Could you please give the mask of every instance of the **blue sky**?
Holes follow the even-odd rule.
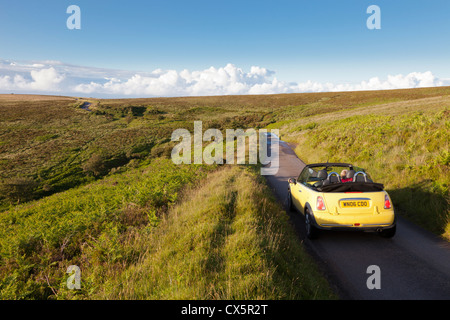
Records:
[[[287,85],[292,82],[297,84],[309,81],[321,83],[359,83],[377,76],[382,80],[391,75],[430,72],[439,79],[450,79],[450,0],[395,1],[365,0],[322,1],[208,0],[108,1],[76,0],[10,1],[0,0],[0,59],[16,62],[57,61],[65,64],[102,69],[149,73],[157,69],[201,71],[213,67],[218,70],[230,63],[248,76],[253,65],[272,71],[276,78]],[[70,30],[66,28],[67,7],[74,4],[81,8],[81,30]],[[381,30],[370,30],[366,27],[367,7],[374,4],[381,8]],[[13,76],[11,67],[8,72],[3,69],[3,76]],[[56,73],[64,72],[54,66]],[[71,75],[65,74],[66,81]]]

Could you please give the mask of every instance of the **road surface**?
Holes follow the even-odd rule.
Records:
[[[397,221],[397,234],[391,239],[383,238],[377,234],[373,233],[322,231],[318,239],[310,240],[306,239],[303,215],[297,212],[289,212],[290,217],[301,241],[303,241],[307,249],[318,261],[324,272],[342,299],[373,300],[371,299],[392,300],[450,300],[450,244],[434,235],[399,217]],[[287,178],[292,177],[297,178],[305,164],[299,159],[289,145],[280,140],[280,168],[277,174],[273,176],[266,176],[267,181],[277,197],[284,205],[288,187]],[[372,273],[368,273],[368,267],[374,265],[379,267],[381,289],[368,289],[367,282]]]

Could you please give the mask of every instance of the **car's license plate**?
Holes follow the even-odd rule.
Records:
[[[340,201],[340,204],[341,208],[354,208],[369,207],[369,201],[367,200],[348,200],[344,201]]]

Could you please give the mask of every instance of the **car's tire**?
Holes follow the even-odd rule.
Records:
[[[305,219],[306,237],[311,240],[316,239],[317,239],[319,235],[319,229],[314,226],[311,215],[310,215],[309,211],[306,211],[305,214]]]
[[[292,196],[290,191],[288,188],[288,193],[286,199],[286,205],[288,212],[293,212],[294,210],[294,208],[292,200]]]
[[[396,232],[396,225],[391,228],[383,230],[380,233],[380,235],[385,238],[390,238],[394,237],[394,236]]]

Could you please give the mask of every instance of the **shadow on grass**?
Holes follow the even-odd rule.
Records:
[[[232,191],[223,209],[222,215],[214,229],[210,244],[210,247],[205,265],[205,272],[214,278],[218,274],[225,272],[225,260],[226,258],[223,252],[223,248],[225,247],[227,237],[233,232],[232,225],[236,215],[236,207],[237,193],[236,191]],[[233,178],[231,182],[235,182]]]
[[[401,215],[424,228],[438,235],[443,235],[449,220],[449,207],[448,190],[436,188],[432,180],[425,180],[421,182],[404,188],[388,190],[387,191],[391,197],[395,207],[399,209]]]

